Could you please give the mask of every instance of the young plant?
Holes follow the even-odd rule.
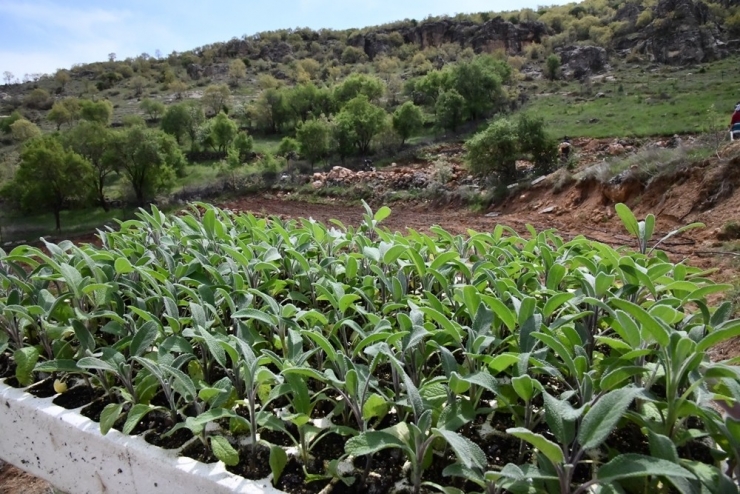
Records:
[[[306,382],[306,377],[322,378],[322,376],[311,369],[293,367],[282,371],[285,382],[274,387],[270,395],[270,400],[283,395],[289,400],[289,411],[282,414],[280,418],[295,425],[298,431],[297,441],[283,426],[280,430],[288,434],[293,440],[298,449],[299,457],[305,468],[309,463],[313,447],[327,434],[336,430],[335,426],[320,427],[312,423],[312,414],[315,407],[320,401],[328,399],[323,392],[311,393]]]
[[[672,482],[677,478],[694,478],[694,474],[674,463],[656,458],[635,454],[625,454],[619,455],[594,470],[593,478],[574,489],[572,487],[575,468],[583,459],[586,452],[600,447],[622,419],[632,401],[643,393],[641,389],[628,387],[614,390],[596,397],[588,407],[573,408],[566,399],[558,399],[545,392],[545,418],[557,443],[525,428],[510,428],[507,432],[529,443],[538,450],[537,456],[538,472],[528,472],[545,478],[540,485],[546,492],[565,494],[584,494],[594,485],[612,485],[623,479],[652,476],[661,476]],[[496,480],[502,477],[513,479],[507,471],[491,476]],[[511,465],[508,472],[516,471],[518,467]],[[546,477],[555,477],[558,481],[549,481]]]
[[[386,429],[375,431],[369,431],[349,439],[345,446],[345,450],[348,454],[357,456],[372,455],[382,450],[392,448],[401,449],[411,464],[411,481],[413,492],[417,494],[421,492],[423,468],[431,461],[432,445],[437,439],[441,439],[455,451],[461,461],[470,469],[484,469],[486,462],[485,454],[475,443],[455,432],[439,427],[431,428],[431,411],[427,410],[421,417],[418,425],[401,423]]]
[[[232,368],[227,370],[227,374],[234,384],[237,396],[245,399],[249,416],[248,419],[250,435],[250,447],[254,450],[257,444],[257,431],[262,418],[270,412],[257,410],[257,401],[260,395],[267,395],[267,391],[276,383],[280,383],[283,379],[276,375],[264,365],[270,361],[266,356],[257,357],[250,346],[238,338],[232,337],[227,348],[233,363]],[[255,455],[250,455],[250,467],[255,468]],[[270,400],[264,400],[261,405],[265,407]]]

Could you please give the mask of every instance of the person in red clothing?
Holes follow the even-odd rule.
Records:
[[[730,136],[731,140],[735,140],[735,138],[740,138],[740,102],[738,102],[735,107],[734,111],[731,118],[730,131]]]
[[[740,102],[738,102],[735,107],[735,109],[732,115],[730,127],[733,127],[735,124],[740,123]]]

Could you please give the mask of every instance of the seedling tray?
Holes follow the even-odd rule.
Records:
[[[256,494],[277,494],[281,492],[271,487],[269,480],[253,481],[234,475],[225,470],[223,463],[206,464],[178,455],[178,450],[167,450],[148,444],[142,437],[125,435],[116,430],[111,430],[104,436],[100,433],[99,424],[79,414],[79,409],[67,410],[52,403],[53,398],[38,398],[21,389],[13,388],[0,380],[0,459],[49,482],[57,488],[75,494],[128,494],[135,493],[222,494],[233,493]]]

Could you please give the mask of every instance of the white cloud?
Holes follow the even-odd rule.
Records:
[[[122,58],[136,55],[145,51],[152,53],[159,48],[164,52],[171,46],[179,44],[179,40],[165,27],[147,18],[137,20],[137,15],[127,10],[96,8],[86,9],[59,5],[48,1],[24,2],[0,2],[0,15],[5,23],[20,33],[15,39],[4,41],[0,54],[0,70],[9,70],[19,77],[26,73],[50,73],[61,67],[67,68],[76,63],[87,63],[106,60],[108,53],[115,52]]]
[[[17,22],[39,26],[60,28],[70,34],[77,36],[89,36],[95,31],[106,28],[105,24],[116,24],[130,16],[129,12],[112,10],[94,9],[78,9],[61,6],[46,2],[31,3],[7,2],[0,5],[0,13],[14,17]]]

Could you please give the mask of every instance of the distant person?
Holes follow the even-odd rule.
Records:
[[[733,140],[740,135],[740,102],[738,102],[735,107],[734,111],[731,118],[730,130],[731,140]]]
[[[569,159],[571,148],[570,140],[566,135],[559,146],[559,150],[561,158],[566,161]]]

